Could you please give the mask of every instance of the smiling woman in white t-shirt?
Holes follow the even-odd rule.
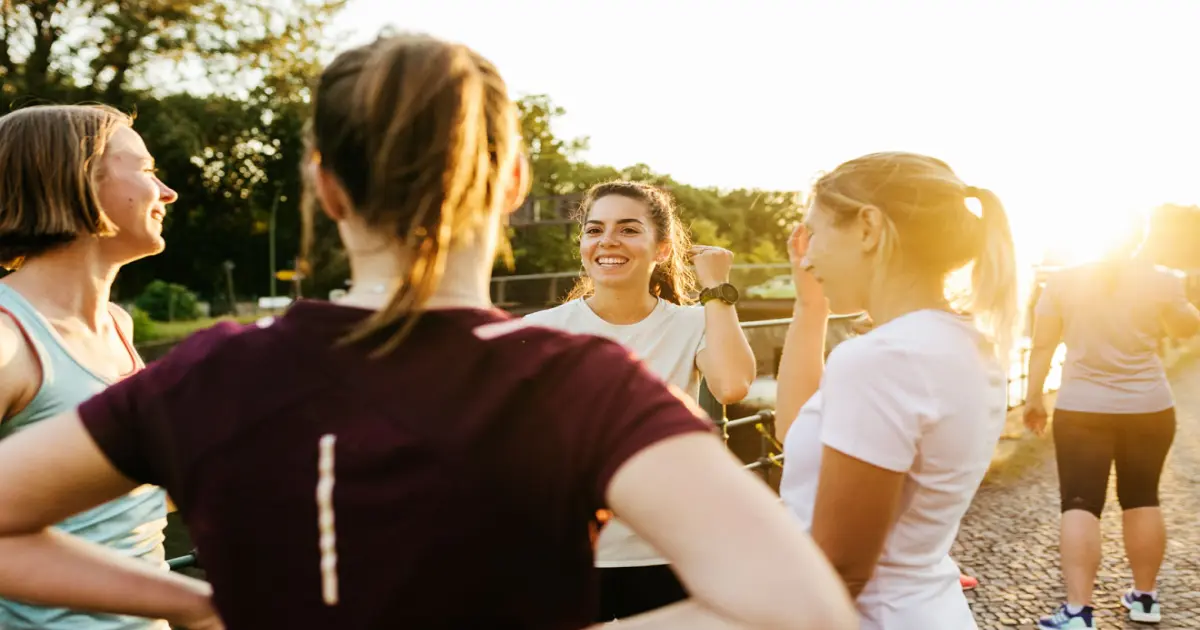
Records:
[[[780,493],[836,567],[857,602],[865,630],[960,630],[976,627],[959,582],[959,571],[948,555],[960,523],[988,467],[1006,416],[1006,380],[1000,357],[1006,357],[1017,311],[1012,236],[1004,210],[994,193],[965,185],[945,162],[904,152],[869,155],[843,164],[817,182],[810,211],[790,242],[798,289],[797,307],[779,370],[778,415],[786,459]],[[824,330],[831,302],[841,311],[864,308],[876,325],[868,334],[843,341],[822,366]],[[950,299],[947,276],[973,263],[969,293]],[[979,201],[979,215],[968,208],[970,198]]]
[[[655,374],[696,400],[702,375],[716,399],[726,405],[742,400],[755,377],[755,359],[737,318],[737,290],[727,282],[734,255],[721,247],[691,246],[669,193],[648,184],[620,181],[596,185],[589,190],[580,209],[580,253],[585,274],[562,305],[526,316],[527,321],[571,332],[603,336],[627,346]],[[619,521],[609,519],[597,542],[596,566],[601,568],[601,596],[599,622],[628,617],[682,600],[688,595],[663,556]],[[701,307],[691,305],[691,293],[699,283]],[[695,268],[694,277],[687,264],[689,257]]]

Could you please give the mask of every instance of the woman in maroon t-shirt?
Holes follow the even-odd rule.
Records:
[[[70,413],[0,442],[0,595],[77,608],[165,618],[192,628],[415,628],[564,629],[589,626],[595,613],[596,579],[589,533],[597,510],[612,509],[674,564],[692,599],[622,624],[645,628],[855,628],[855,615],[834,571],[765,486],[740,468],[699,413],[612,342],[524,325],[491,308],[489,278],[505,215],[522,204],[529,183],[515,107],[493,65],[468,48],[423,36],[388,37],[341,54],[323,73],[316,90],[305,172],[323,212],[336,222],[350,262],[354,287],[340,303],[300,302],[278,321],[257,326],[221,325],[190,337],[168,356]],[[62,518],[129,491],[144,482],[168,488],[194,539],[211,585],[157,570],[47,529]]]

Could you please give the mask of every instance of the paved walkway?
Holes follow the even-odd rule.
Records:
[[[1048,449],[1044,460],[1027,471],[1021,479],[982,488],[965,520],[953,555],[965,572],[980,578],[980,587],[969,595],[979,628],[1034,628],[1038,618],[1049,613],[1065,596],[1058,555],[1058,490],[1052,449]],[[1178,367],[1173,380],[1177,402],[1178,430],[1159,490],[1168,528],[1168,549],[1159,584],[1164,617],[1159,629],[1200,628],[1200,404],[1200,359]],[[1121,541],[1121,517],[1115,494],[1115,474],[1111,479],[1102,525],[1104,557],[1100,568],[1095,595],[1098,628],[1153,628],[1128,621],[1119,595],[1131,585],[1131,575]]]

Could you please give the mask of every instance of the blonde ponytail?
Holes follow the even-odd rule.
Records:
[[[989,190],[966,186],[965,197],[975,197],[981,205],[982,246],[973,266],[970,294],[966,302],[967,308],[976,318],[981,328],[992,337],[1001,360],[1007,362],[1013,344],[1018,321],[1018,299],[1015,249],[1007,214],[998,196]]]

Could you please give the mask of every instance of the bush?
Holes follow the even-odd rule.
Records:
[[[156,280],[148,285],[135,301],[136,307],[144,312],[152,319],[156,321],[192,321],[199,317],[198,301],[197,296],[182,285]]]
[[[138,344],[146,342],[157,338],[156,324],[146,312],[140,308],[134,307],[130,312],[133,322],[133,343]]]

